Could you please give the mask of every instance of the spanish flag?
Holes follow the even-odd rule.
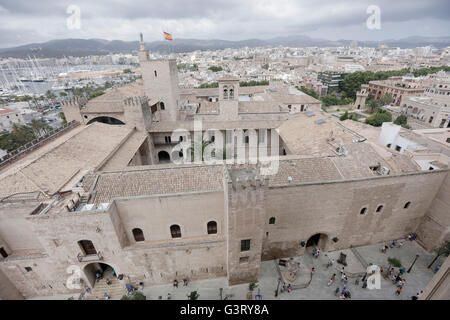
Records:
[[[173,40],[172,35],[170,33],[164,32],[163,32],[165,40],[171,40],[169,41]]]

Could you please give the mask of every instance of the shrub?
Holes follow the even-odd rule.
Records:
[[[199,295],[197,291],[192,291],[192,293],[191,291],[189,295],[188,293],[188,300],[197,300],[200,295]]]
[[[343,121],[349,119],[348,112],[349,111],[345,111],[345,113],[340,117],[340,121]]]
[[[390,266],[396,267],[399,268],[402,266],[401,261],[399,259],[391,257],[390,256],[387,260]]]
[[[378,109],[377,113],[366,118],[366,123],[371,125],[377,127],[381,126],[383,122],[390,122],[392,121],[392,117],[391,113],[387,112],[386,110]]]
[[[121,299],[122,300],[146,300],[146,296],[141,292],[139,291],[135,291],[131,296],[123,295]]]
[[[258,284],[256,283],[258,282],[254,281],[250,283],[249,284],[249,290],[252,291],[256,288]]]

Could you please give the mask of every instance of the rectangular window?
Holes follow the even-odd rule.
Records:
[[[28,272],[32,271],[32,268],[30,267],[25,267],[25,270]]]
[[[232,143],[233,131],[231,130],[226,130],[226,142],[227,144],[231,144]]]
[[[248,255],[247,257],[240,257],[239,262],[240,264],[247,263],[248,263],[249,259]]]
[[[396,149],[396,151],[400,152],[401,151],[401,147],[397,145],[395,149]]]
[[[260,129],[259,132],[259,143],[264,143],[265,141],[266,130],[264,129]]]
[[[171,136],[165,136],[165,142],[167,143],[171,143]]]
[[[247,240],[241,240],[241,251],[249,251],[250,249],[250,239],[245,239]]]

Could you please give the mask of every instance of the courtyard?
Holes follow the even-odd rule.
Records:
[[[299,263],[298,274],[291,282],[293,289],[290,293],[286,291],[280,292],[276,298],[275,293],[281,273],[286,269],[278,266],[278,260],[265,261],[261,263],[257,286],[253,291],[253,300],[256,294],[260,294],[263,300],[327,300],[340,299],[334,294],[337,287],[341,290],[344,285],[340,278],[342,265],[336,262],[332,266],[326,267],[330,258],[337,261],[341,253],[345,253],[347,265],[344,270],[349,278],[346,288],[351,292],[351,300],[410,300],[412,296],[423,290],[434,275],[434,268],[443,263],[445,257],[440,257],[430,269],[426,268],[436,255],[425,251],[416,241],[398,240],[404,244],[400,247],[389,248],[385,254],[381,252],[382,243],[331,252],[323,253],[316,259],[310,253],[297,257],[292,257],[291,261]],[[190,292],[197,291],[199,300],[218,300],[222,299],[239,300],[247,299],[250,284],[244,284],[232,286],[227,286],[227,279],[225,277],[209,280],[190,281],[187,286],[183,286],[183,279],[177,279],[179,284],[177,289],[171,284],[152,286],[145,286],[143,292],[148,300],[166,300],[170,293],[170,298],[174,300],[186,300]],[[388,269],[388,257],[398,258],[407,271],[415,259],[419,255],[410,272],[401,276],[406,279],[402,292],[399,296],[395,294],[397,287],[390,279],[381,278],[381,289],[362,288],[362,279],[367,265],[372,264]],[[41,297],[35,299],[67,299],[71,297],[77,299],[79,295],[62,295],[51,297]],[[330,286],[326,285],[334,272],[337,279]],[[316,270],[311,278],[311,268]],[[94,299],[87,294],[86,299]],[[359,285],[355,284],[356,279],[359,279]]]

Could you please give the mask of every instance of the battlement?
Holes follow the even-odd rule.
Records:
[[[66,99],[61,102],[63,106],[74,106],[83,107],[88,101],[85,97],[81,97],[75,96],[76,97],[68,98]]]
[[[259,168],[254,166],[250,167],[247,165],[236,165],[229,169],[228,176],[231,180],[233,190],[241,190],[251,188],[255,189],[262,186],[266,184],[265,178],[258,173],[260,172]]]
[[[148,97],[146,96],[136,96],[132,97],[129,97],[127,98],[123,101],[125,106],[140,105],[147,105],[148,103]]]

